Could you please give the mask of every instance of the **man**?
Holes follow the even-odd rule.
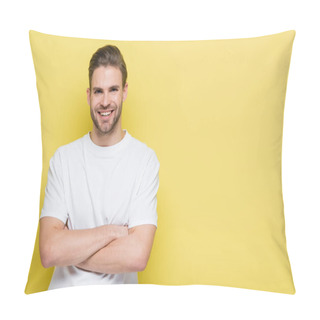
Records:
[[[89,69],[89,80],[90,86],[87,90],[87,97],[94,129],[83,137],[67,145],[59,147],[51,159],[44,202],[40,219],[40,257],[44,267],[55,267],[49,289],[78,285],[122,283],[137,283],[137,272],[145,269],[150,254],[157,225],[156,196],[159,184],[158,174],[159,170],[159,163],[154,151],[131,136],[127,131],[122,129],[121,120],[122,105],[128,95],[127,72],[125,63],[118,47],[106,46],[97,50],[91,59]]]

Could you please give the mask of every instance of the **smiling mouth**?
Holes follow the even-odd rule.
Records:
[[[104,119],[108,119],[110,116],[114,111],[115,110],[109,110],[111,111],[106,111],[104,112],[98,111],[99,115]]]
[[[107,115],[111,114],[111,110],[110,112],[100,113],[102,116],[109,116]]]

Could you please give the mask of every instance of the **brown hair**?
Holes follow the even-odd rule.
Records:
[[[122,84],[124,88],[127,78],[127,71],[125,62],[122,55],[120,51],[116,46],[110,45],[106,45],[106,46],[99,48],[93,55],[90,61],[89,68],[89,84],[91,89],[91,83],[92,77],[94,70],[101,66],[108,67],[106,66],[111,66],[119,68],[122,74]]]

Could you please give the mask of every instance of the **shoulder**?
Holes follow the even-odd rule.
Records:
[[[83,146],[84,142],[86,138],[86,135],[82,137],[67,144],[58,147],[51,159],[51,161],[55,161],[54,162],[58,161],[60,162],[66,159],[80,156],[82,154]]]
[[[158,159],[155,151],[145,143],[131,136],[131,149],[134,154],[139,157],[141,161],[145,164],[150,163],[148,164],[152,163],[156,165],[159,165],[159,161]]]

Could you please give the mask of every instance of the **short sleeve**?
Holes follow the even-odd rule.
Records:
[[[160,164],[154,151],[150,149],[150,151],[148,154],[146,163],[143,168],[142,175],[137,191],[133,198],[129,214],[129,222],[128,227],[131,228],[135,226],[146,224],[152,224],[157,226],[157,193],[159,186],[159,172]]]
[[[65,198],[63,178],[63,171],[62,166],[61,155],[58,149],[50,160],[50,167],[49,165],[47,184],[45,191],[45,195],[44,202],[40,218],[48,216],[57,218],[63,222],[66,223],[68,216],[67,208]]]

